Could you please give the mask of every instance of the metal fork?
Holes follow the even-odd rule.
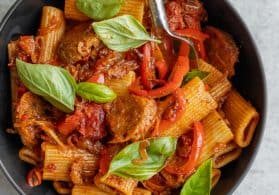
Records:
[[[154,24],[156,28],[161,28],[170,36],[178,40],[188,43],[192,50],[193,50],[196,62],[198,65],[198,57],[197,52],[192,41],[189,39],[185,37],[179,36],[172,32],[169,27],[168,22],[168,20],[165,11],[164,0],[149,0],[149,5],[151,12]]]

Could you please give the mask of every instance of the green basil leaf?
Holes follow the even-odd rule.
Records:
[[[123,0],[76,0],[76,7],[83,13],[89,17],[95,20],[100,20],[112,18],[114,16],[119,12],[122,4],[123,4]]]
[[[77,91],[76,91],[78,95],[88,100],[93,101],[97,103],[105,103],[110,102],[116,98],[117,96],[114,92],[113,90],[106,86],[105,85],[87,82],[81,82],[83,83],[79,83],[77,87]]]
[[[64,112],[69,113],[74,111],[75,91],[75,81],[71,75],[65,69],[50,65],[34,64],[30,64],[18,59],[17,58],[16,63],[17,71],[20,79],[27,88],[32,92],[37,95],[41,96],[48,101],[54,106]]]
[[[192,70],[186,74],[186,75],[183,80],[182,85],[186,84],[188,82],[193,79],[193,78],[198,77],[201,79],[207,78],[206,77],[210,74],[207,72],[196,69],[194,69]]]
[[[143,162],[139,164],[134,163],[133,160],[140,159],[142,158],[139,152],[139,148],[141,141],[133,143],[127,146],[123,149],[112,159],[107,175],[111,174],[126,178],[132,178],[140,181],[147,180],[162,170],[167,160],[176,150],[177,138],[169,137],[162,137],[156,138],[148,139],[149,145],[146,149],[148,155],[148,159]]]
[[[150,36],[140,22],[136,20],[133,16],[129,15],[121,16],[99,22],[94,22],[92,25],[95,32],[107,47],[113,50],[123,52],[133,48],[137,48],[144,44],[148,41],[152,41],[160,43],[160,41],[152,38]]]
[[[188,178],[182,189],[180,193],[180,195],[210,195],[211,185],[211,180],[212,164],[212,160],[210,159],[206,161],[205,161],[189,179]]]

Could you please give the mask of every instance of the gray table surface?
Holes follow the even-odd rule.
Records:
[[[278,76],[279,76],[279,19],[279,0],[229,0],[244,20],[251,32],[257,44],[264,63],[265,72],[267,77],[268,91],[268,116],[264,139],[259,152],[253,165],[250,171],[233,195],[260,195],[264,194],[269,195],[279,195],[279,148],[277,143],[279,139],[279,130],[277,126],[279,119],[279,92]],[[12,195],[17,194],[5,177],[1,171],[0,173],[0,195]],[[0,0],[0,21],[8,9],[16,0]]]

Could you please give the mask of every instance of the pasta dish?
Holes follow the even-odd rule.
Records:
[[[232,85],[231,79],[235,76],[235,66],[238,61],[239,49],[231,35],[207,23],[207,13],[200,0],[169,0],[164,3],[169,27],[173,33],[188,39],[194,44],[174,40],[165,32],[154,25],[147,0],[65,0],[64,10],[49,6],[43,6],[41,21],[36,35],[22,35],[9,42],[8,47],[12,94],[13,129],[9,133],[17,133],[20,137],[23,145],[19,152],[19,158],[32,166],[26,177],[27,184],[32,187],[39,186],[44,181],[52,181],[57,194],[88,195],[124,194],[129,195],[173,194],[188,195],[208,195],[221,178],[221,168],[239,157],[243,149],[249,145],[259,120],[259,114],[250,102],[243,97]]]

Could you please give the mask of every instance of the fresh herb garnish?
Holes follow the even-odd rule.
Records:
[[[194,69],[192,70],[186,74],[186,75],[183,80],[182,85],[184,85],[191,80],[196,77],[200,77],[198,78],[202,79],[206,78],[209,74],[210,73],[196,69]]]
[[[206,161],[205,161],[190,178],[188,178],[186,182],[182,188],[180,195],[210,195],[211,185],[212,160],[210,159]]]
[[[160,41],[151,37],[150,36],[140,22],[131,15],[125,15],[98,22],[94,22],[92,25],[95,32],[107,47],[113,50],[121,52],[127,51],[133,48],[137,48],[149,41],[153,41],[159,43]]]
[[[77,94],[82,97],[88,100],[93,101],[97,103],[104,103],[109,102],[115,99],[117,95],[114,92],[114,91],[107,87],[107,86],[99,84],[87,82],[81,82],[83,83],[79,83],[77,87]]]
[[[77,84],[76,82],[70,73],[64,69],[56,66],[43,64],[30,64],[23,61],[17,59],[16,62],[17,71],[20,79],[27,88],[33,93],[43,97],[43,98],[62,111],[68,113],[73,112],[74,110],[75,95],[76,93],[85,99],[99,103],[109,102],[116,98],[116,95],[111,89],[104,85],[94,83],[90,83],[86,82]]]
[[[135,160],[141,159],[141,155],[139,151],[140,147],[140,143],[147,140],[145,140],[133,143],[127,146],[118,153],[112,160],[110,164],[109,169],[107,173],[104,177],[105,177],[111,174],[126,178],[132,178],[140,181],[147,180],[162,170],[167,160],[176,150],[177,138],[169,137],[162,137],[156,138],[148,139],[149,145],[146,150],[148,157],[146,160],[140,163],[135,163]]]
[[[83,13],[92,19],[100,21],[98,20],[102,20],[107,19],[114,17],[120,10],[121,6],[122,5],[124,1],[122,0],[76,0],[76,7]]]

